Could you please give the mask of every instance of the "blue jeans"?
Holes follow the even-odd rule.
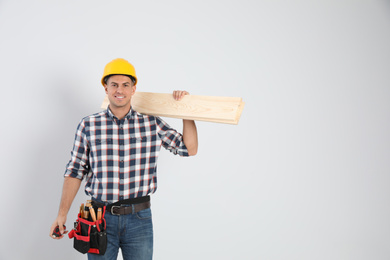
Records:
[[[88,260],[113,260],[117,259],[119,248],[121,248],[122,254],[124,260],[151,260],[153,255],[153,230],[151,210],[150,208],[132,214],[116,216],[118,215],[113,215],[109,212],[104,213],[107,224],[107,249],[104,255],[88,254]]]

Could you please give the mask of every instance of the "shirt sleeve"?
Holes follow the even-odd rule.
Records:
[[[187,148],[184,143],[182,134],[178,132],[174,129],[170,127],[167,123],[160,118],[156,116],[157,127],[158,133],[162,141],[162,146],[166,149],[173,153],[173,154],[182,156],[187,157],[189,156]]]
[[[88,142],[86,137],[84,121],[83,119],[79,124],[76,131],[74,143],[73,148],[71,152],[71,158],[66,167],[66,170],[64,176],[67,177],[71,177],[76,178],[81,180],[88,174],[90,169],[89,160],[89,151],[90,151]]]

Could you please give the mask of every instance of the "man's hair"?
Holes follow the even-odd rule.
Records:
[[[129,75],[121,74],[110,74],[112,75],[107,75],[104,79],[104,83],[107,84],[108,80],[111,76],[120,75],[126,76],[130,78],[133,83],[134,86],[136,82],[136,80],[133,76]]]

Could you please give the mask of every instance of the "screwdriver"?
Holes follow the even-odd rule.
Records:
[[[102,218],[102,208],[98,208],[97,219],[97,220],[101,220]]]
[[[84,212],[84,203],[82,203],[80,207],[80,217],[82,217],[83,219],[84,214],[83,210]]]
[[[88,220],[89,214],[88,208],[86,205],[84,209],[84,214],[83,218],[87,220]]]
[[[92,206],[89,206],[89,211],[93,222],[96,222],[96,217],[95,212]]]

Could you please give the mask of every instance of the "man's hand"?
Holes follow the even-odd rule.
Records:
[[[48,235],[54,239],[62,239],[64,234],[68,233],[68,231],[64,230],[64,226],[66,222],[66,217],[58,216],[54,223],[52,225],[50,230],[50,234]],[[53,233],[55,229],[58,225],[60,232],[61,236],[57,237],[53,235]]]
[[[176,90],[173,92],[173,96],[175,100],[180,101],[185,95],[189,95],[189,92],[186,91]]]

